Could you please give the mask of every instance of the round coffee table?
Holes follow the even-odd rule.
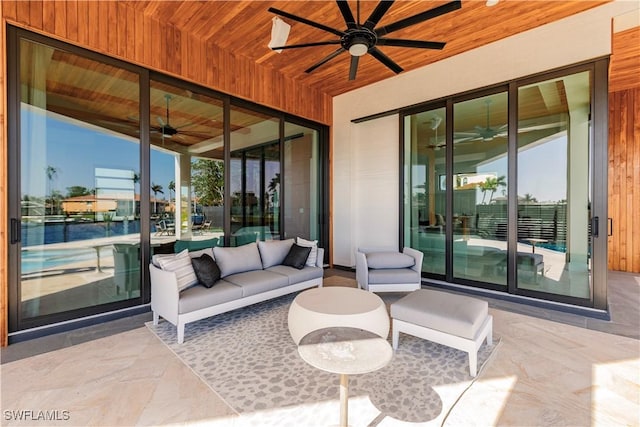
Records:
[[[361,289],[345,287],[323,287],[308,290],[298,294],[291,304],[288,315],[288,327],[293,340],[297,345],[303,337],[312,331],[329,327],[352,327],[366,330],[386,339],[389,333],[390,325],[389,316],[384,301],[375,294]]]
[[[336,373],[340,375],[340,427],[348,427],[348,375],[363,374],[383,368],[391,361],[393,354],[392,348],[388,342],[375,333],[362,329],[347,327],[330,327],[312,331],[303,337],[299,342],[298,351],[302,359],[310,365],[326,372]]]

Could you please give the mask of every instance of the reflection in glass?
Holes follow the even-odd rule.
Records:
[[[445,183],[446,173],[445,168],[446,146],[445,136],[446,116],[444,107],[415,114],[405,118],[405,164],[409,165],[407,188],[404,193],[411,196],[405,200],[405,225],[405,241],[409,242],[410,247],[417,249],[424,253],[423,272],[445,275],[445,234],[446,230],[445,215],[446,187]]]
[[[223,244],[224,168],[223,101],[197,92],[157,81],[151,81],[150,95],[151,187],[151,244],[153,252],[164,251],[164,246],[175,241],[175,250]]]
[[[318,131],[289,122],[285,122],[284,153],[284,169],[285,173],[284,190],[285,197],[284,210],[284,226],[285,238],[301,237],[305,239],[314,240],[319,239],[318,218],[319,195],[318,190],[319,150]],[[273,198],[274,216],[280,209],[279,192],[280,175],[278,174],[277,180],[269,196]]]
[[[20,125],[20,147],[21,241],[19,297],[21,303],[19,321],[140,297],[140,260],[139,175],[140,165],[139,122],[127,116],[137,114],[139,107],[138,75],[128,71],[23,39],[20,43],[20,82],[21,86]],[[91,96],[76,95],[91,90]]]
[[[230,113],[232,130],[230,142],[231,158],[231,180],[230,184],[231,202],[231,246],[238,246],[259,240],[280,239],[280,210],[275,208],[274,202],[279,202],[278,190],[280,173],[280,154],[279,119],[233,105]]]
[[[453,198],[452,226],[453,230],[453,269],[454,277],[486,282],[506,286],[507,231],[507,93],[504,92],[454,104],[454,158],[452,192]]]
[[[583,298],[590,298],[590,256],[591,252],[589,231],[591,178],[589,166],[590,88],[590,72],[583,72],[518,88],[518,240],[517,263],[518,288]]]

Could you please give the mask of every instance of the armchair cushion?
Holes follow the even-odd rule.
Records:
[[[371,252],[366,255],[367,264],[369,269],[398,269],[411,267],[415,265],[415,260],[413,257],[403,253],[395,252]]]
[[[393,269],[381,269],[369,270],[368,275],[368,285],[383,284],[395,284],[418,283],[420,282],[420,274],[413,270],[405,268],[397,269]]]

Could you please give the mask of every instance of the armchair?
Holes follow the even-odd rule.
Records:
[[[356,254],[356,278],[359,288],[373,292],[403,292],[416,290],[421,288],[421,271],[423,259],[423,253],[412,248],[404,247],[402,252],[389,248],[358,248]]]

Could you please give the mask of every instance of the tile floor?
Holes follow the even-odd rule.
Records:
[[[528,307],[505,301],[490,301],[490,310],[494,318],[494,334],[503,340],[496,355],[446,418],[445,425],[509,425],[516,426],[561,425],[640,426],[640,276],[612,272],[610,276],[610,303],[612,318],[610,322]],[[26,425],[78,426],[189,425],[240,426],[246,425],[222,399],[209,388],[142,324],[149,316],[144,315],[110,324],[12,345],[2,350],[0,406],[3,426]],[[326,285],[353,285],[353,273],[329,269]],[[32,410],[32,418],[43,410],[60,417],[59,421],[20,421],[15,418]],[[412,425],[388,419],[376,420],[376,425]],[[353,426],[367,425],[371,420],[350,420]]]

